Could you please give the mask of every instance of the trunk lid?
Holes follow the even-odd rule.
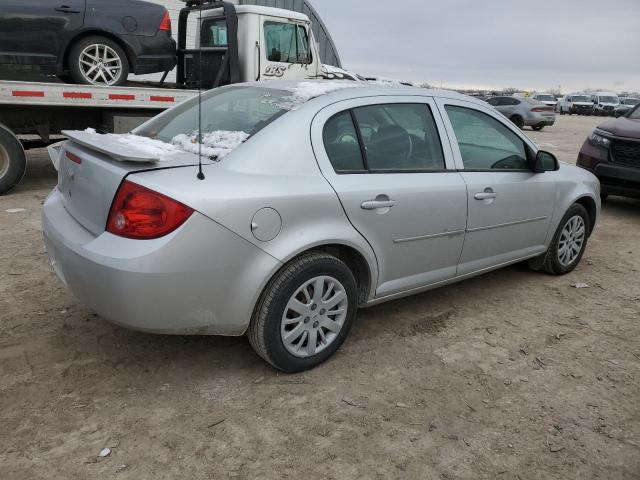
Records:
[[[118,141],[119,136],[88,134],[84,132],[64,132],[70,138],[62,147],[59,158],[58,179],[58,188],[61,193],[66,210],[85,228],[96,236],[104,232],[113,199],[123,179],[131,173],[143,171],[192,166],[196,166],[198,162],[197,155],[179,150],[167,155],[155,156],[138,149],[128,146],[123,147],[122,143]],[[213,163],[210,159],[203,157],[203,164]]]

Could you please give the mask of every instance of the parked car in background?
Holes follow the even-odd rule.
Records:
[[[541,130],[546,126],[552,126],[555,122],[555,115],[553,107],[548,106],[541,102],[532,98],[521,98],[510,96],[495,96],[486,101],[520,128],[526,126],[530,126],[535,130]]]
[[[619,106],[619,98],[617,94],[612,92],[597,92],[591,96],[591,100],[594,106],[594,114],[602,116],[613,116],[617,107]]]
[[[640,103],[640,99],[636,98],[626,97],[621,97],[619,106],[615,109],[614,116],[617,117],[623,116],[633,109],[634,107]]]
[[[4,0],[0,9],[0,71],[21,71],[55,75],[72,79],[75,83],[112,86],[125,84],[129,73],[143,74],[173,70],[176,63],[176,45],[171,35],[171,23],[166,8],[154,3],[137,0]]]
[[[626,116],[614,119],[610,119],[601,124],[591,133],[582,146],[577,161],[577,165],[588,170],[596,175],[601,182],[603,199],[609,194],[640,198],[640,105],[636,105]]]
[[[562,115],[566,114],[591,115],[593,114],[594,106],[590,96],[583,94],[570,94],[562,97],[558,102],[555,110]]]
[[[541,102],[545,104],[546,105],[551,106],[555,108],[558,102],[555,96],[551,94],[546,94],[538,93],[540,94],[535,94],[532,98]]]
[[[448,284],[528,259],[532,268],[559,275],[572,271],[579,263],[600,212],[599,183],[594,176],[543,151],[509,121],[485,103],[457,93],[406,87],[385,87],[356,83],[275,81],[222,87],[203,94],[204,162],[199,178],[196,140],[198,99],[191,99],[143,124],[129,137],[70,131],[60,157],[58,184],[43,206],[43,227],[47,253],[58,276],[77,297],[104,318],[131,328],[155,333],[241,335],[246,332],[255,351],[274,367],[291,373],[311,368],[331,357],[345,340],[359,307],[370,306]]]

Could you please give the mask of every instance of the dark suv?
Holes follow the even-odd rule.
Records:
[[[3,0],[0,10],[0,71],[10,72],[13,76],[18,72],[52,74],[65,78],[69,76],[77,83],[100,85],[123,85],[129,73],[142,74],[172,70],[176,63],[176,45],[171,36],[171,22],[167,11],[163,6],[139,0]]]
[[[637,106],[623,117],[608,120],[600,125],[589,136],[582,147],[578,156],[577,165],[590,171],[598,177],[602,186],[601,190],[603,198],[610,194],[636,198],[640,198],[640,105]]]

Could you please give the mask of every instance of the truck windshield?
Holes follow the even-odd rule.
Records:
[[[201,115],[202,135],[220,132],[244,133],[247,137],[253,135],[287,111],[283,106],[290,98],[291,92],[267,88],[231,86],[212,90],[202,95]],[[198,134],[199,120],[198,96],[196,96],[154,118],[137,128],[132,133],[170,143],[180,135],[194,136]]]
[[[612,104],[618,103],[618,101],[616,97],[610,96],[600,96],[599,99],[599,103],[614,103]]]
[[[573,102],[588,102],[590,101],[589,97],[585,96],[573,96],[572,99]]]
[[[638,104],[639,102],[640,104],[640,99],[626,99],[624,102],[625,105],[628,105],[633,106]]]
[[[535,97],[537,100],[546,101],[553,101],[557,100],[551,95],[538,95]]]

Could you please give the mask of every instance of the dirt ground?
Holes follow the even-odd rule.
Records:
[[[29,172],[20,187],[0,199],[0,479],[137,479],[201,478],[464,479],[640,479],[640,201],[610,198],[580,267],[567,277],[553,277],[517,266],[417,296],[361,311],[348,340],[331,361],[310,372],[293,376],[279,374],[254,355],[245,338],[162,337],[131,332],[105,322],[74,300],[53,274],[45,254],[40,229],[40,205],[57,180],[43,150],[29,153]],[[600,119],[559,116],[557,125],[540,132],[526,131],[541,145],[573,163],[581,142]],[[110,448],[110,456],[97,456],[104,447]],[[590,288],[572,288],[575,283],[587,283]]]

